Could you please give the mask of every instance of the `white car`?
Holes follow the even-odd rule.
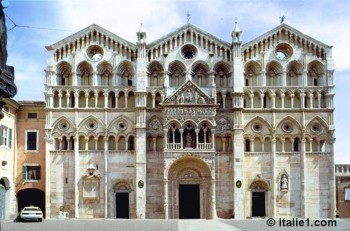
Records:
[[[21,210],[20,215],[20,219],[23,220],[37,220],[41,222],[42,222],[43,216],[43,214],[40,208],[39,207],[29,206],[30,207],[25,207]]]

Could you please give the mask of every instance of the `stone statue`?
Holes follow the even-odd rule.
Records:
[[[280,182],[281,186],[281,191],[288,191],[288,179],[286,175],[284,173],[281,178],[281,184]]]
[[[186,148],[193,148],[192,143],[192,137],[190,133],[187,133],[186,138]]]
[[[186,99],[186,103],[191,103],[193,100],[193,96],[190,90],[187,91]]]
[[[15,96],[17,92],[17,88],[14,82],[14,69],[12,66],[8,66],[6,65],[7,59],[7,31],[5,21],[5,15],[3,10],[4,8],[2,4],[0,4],[0,119],[2,119],[4,115],[2,112],[2,108],[3,108],[5,104],[2,100],[3,96],[5,98],[11,98]]]
[[[180,105],[181,104],[183,104],[185,100],[184,95],[182,92],[179,100]]]

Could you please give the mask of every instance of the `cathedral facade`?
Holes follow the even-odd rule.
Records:
[[[231,32],[232,42],[226,42],[192,25],[188,24],[153,42],[146,43],[146,32],[137,32],[137,43],[132,43],[96,25],[92,25],[48,47],[49,58],[47,63],[45,91],[46,111],[45,137],[46,147],[46,217],[56,217],[63,214],[79,218],[144,218],[161,219],[194,218],[213,219],[217,218],[278,217],[333,218],[335,213],[334,163],[333,78],[334,71],[331,47],[283,23],[277,27],[250,42],[243,44],[241,38],[242,32],[236,24]]]

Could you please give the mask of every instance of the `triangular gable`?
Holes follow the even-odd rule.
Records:
[[[58,49],[65,45],[75,41],[88,34],[95,31],[98,33],[100,33],[108,38],[110,38],[113,40],[120,42],[120,43],[133,49],[136,49],[136,45],[128,41],[109,31],[95,24],[93,24],[89,26],[55,43],[49,46],[45,46],[47,50],[53,50]]]
[[[261,44],[263,41],[278,35],[279,34],[281,34],[285,36],[291,36],[291,39],[295,39],[297,43],[302,43],[302,39],[303,40],[307,42],[312,47],[317,47],[323,49],[324,51],[328,51],[333,46],[328,45],[317,40],[303,33],[288,25],[284,23],[283,23],[278,26],[262,35],[249,42],[244,44],[242,47],[242,52],[248,52],[249,54],[249,49],[254,47],[254,46],[258,47],[260,42]]]
[[[226,47],[226,48],[230,48],[231,47],[231,43],[225,41],[217,37],[216,37],[209,33],[189,23],[164,36],[148,44],[147,47],[149,49],[160,46],[160,45],[164,44],[164,41],[170,40],[180,34],[184,34],[186,36],[187,31],[194,32],[198,35],[198,34],[202,36],[200,37],[205,37],[211,41]],[[192,37],[192,32],[191,35]]]
[[[194,83],[189,80],[186,82],[176,90],[174,94],[169,97],[165,99],[162,105],[186,105],[190,106],[197,105],[216,105],[214,99],[211,98]]]

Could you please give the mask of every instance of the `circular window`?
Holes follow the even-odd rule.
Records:
[[[8,162],[7,164],[7,161],[3,160],[5,161],[2,161],[2,165],[3,167],[7,166]]]
[[[127,129],[127,122],[123,120],[118,122],[116,128],[117,126],[117,129],[122,131]]]
[[[313,132],[317,133],[321,132],[322,129],[320,124],[316,122],[312,124],[311,129]]]
[[[65,121],[61,122],[59,125],[59,129],[63,131],[68,130],[69,126],[67,122]]]
[[[182,56],[186,59],[193,59],[197,53],[197,48],[192,45],[186,45],[182,47],[181,52]]]
[[[281,60],[285,60],[289,59],[292,55],[293,54],[293,50],[291,46],[289,44],[285,43],[280,43],[282,44],[278,44],[275,49],[275,55],[277,59]]]
[[[87,50],[87,56],[88,56],[90,60],[95,61],[95,62],[101,60],[103,56],[103,49],[100,47],[96,45],[92,45],[94,46],[90,46]]]
[[[97,124],[96,121],[90,120],[92,121],[88,121],[86,125],[86,128],[89,130],[95,130],[97,128]]]
[[[283,131],[288,132],[288,133],[293,131],[293,125],[289,122],[285,122],[287,123],[284,123],[282,127]]]
[[[255,132],[260,132],[262,129],[262,127],[260,123],[255,123],[255,125],[254,123],[252,127]]]

